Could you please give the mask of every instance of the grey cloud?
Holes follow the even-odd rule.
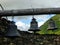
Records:
[[[60,7],[60,0],[34,0],[32,1],[33,7],[38,8],[43,8],[54,7]]]
[[[21,9],[34,8],[42,8],[55,7],[60,7],[60,0],[0,0],[0,2],[6,10],[9,9]],[[32,4],[32,8],[31,6]]]
[[[0,0],[2,5],[5,6],[5,9],[22,9],[27,8],[25,9],[30,8],[29,0],[3,0],[5,1],[1,0],[3,1]]]

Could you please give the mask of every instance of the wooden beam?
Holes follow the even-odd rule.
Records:
[[[32,9],[26,9],[14,10],[2,10],[4,11],[0,10],[0,16],[22,16],[27,15],[25,16],[31,15],[35,15],[48,14],[60,14],[60,8],[36,8]]]

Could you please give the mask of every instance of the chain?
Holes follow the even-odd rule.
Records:
[[[12,16],[12,21],[14,21],[14,16]]]
[[[30,0],[31,5],[30,3],[30,5],[32,9],[33,14],[32,17],[33,19],[34,17],[34,10],[32,4],[32,0]]]

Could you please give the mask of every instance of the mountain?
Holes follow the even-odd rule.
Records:
[[[37,32],[40,34],[55,34],[59,35],[60,33],[60,14],[56,14],[56,15],[52,17],[41,26],[40,29],[42,31]],[[58,28],[59,29],[53,30],[47,30],[48,26],[48,23],[50,19],[53,19],[55,21],[56,25]]]

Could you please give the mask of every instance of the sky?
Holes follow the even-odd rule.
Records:
[[[54,7],[55,8],[60,7],[60,0],[0,0],[0,2],[3,6],[5,10],[11,9],[9,10],[14,9],[21,9],[34,8],[50,8]]]
[[[28,31],[28,30],[30,27],[30,23],[32,19],[33,16],[14,16],[13,22],[14,20],[15,24],[16,26],[17,24],[17,28],[21,31]],[[54,15],[51,14],[49,15],[35,15],[34,17],[38,23],[38,27],[39,27],[44,24],[47,20],[56,15],[52,14]],[[7,20],[11,20],[12,22],[12,16],[7,18],[9,19]],[[5,18],[6,18],[6,17],[5,16]]]
[[[16,24],[18,27],[18,29],[20,29],[24,31],[27,31],[30,27],[30,23],[32,19],[32,16],[27,16],[26,15],[27,19],[23,18],[24,19],[20,19],[20,21],[17,21]],[[55,15],[38,15],[40,16],[35,16],[35,18],[38,23],[38,27],[39,27],[44,24],[47,20],[53,16]]]
[[[13,9],[14,10],[19,9],[23,9],[36,8],[54,8],[52,7],[56,8],[60,7],[60,0],[0,0],[0,4],[3,6],[4,10],[12,10]],[[16,16],[18,17],[14,17],[15,24],[17,25],[18,29],[22,30],[23,31],[27,31],[29,29],[31,20],[32,18],[32,16]],[[55,15],[53,14],[50,14],[46,15],[42,15],[34,16],[36,19],[38,23],[38,27],[39,27],[44,24],[47,20],[53,16]],[[8,20],[12,20],[12,18],[10,17],[8,17]],[[1,7],[0,9],[1,11]]]

